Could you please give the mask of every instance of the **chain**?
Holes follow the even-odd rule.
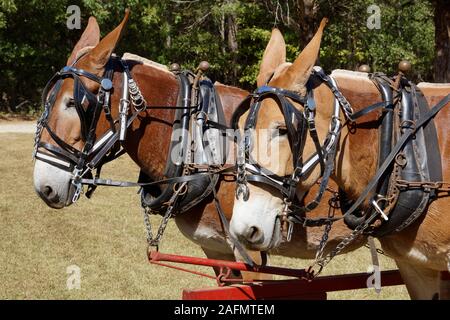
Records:
[[[325,74],[322,68],[315,68],[315,74],[319,76],[324,82],[328,84],[328,86],[339,103],[342,108],[343,113],[344,112],[346,119],[351,120],[354,113],[353,109],[348,101],[345,97],[334,84],[330,77]]]
[[[435,182],[430,181],[418,182],[409,181],[398,179],[396,182],[396,186],[401,189],[423,189],[427,191],[432,190],[432,189],[437,191],[438,192],[445,192],[450,193],[450,183],[448,182],[439,181]]]
[[[247,201],[249,197],[249,189],[247,185],[246,169],[245,158],[245,143],[241,142],[240,143],[238,148],[237,161],[237,175],[236,180],[237,184],[236,191],[235,196],[236,194],[236,199],[239,199],[242,194],[243,197],[243,201]]]
[[[323,233],[318,249],[316,253],[316,261],[321,259],[323,257],[323,253],[329,237],[329,232],[331,231],[332,225],[333,223],[331,219],[335,216],[336,204],[334,203],[338,201],[336,197],[336,196],[329,200],[331,201],[330,202],[328,212],[328,218],[331,218],[330,219],[325,225],[324,233]]]
[[[349,102],[348,101],[335,86],[330,87],[330,88],[333,93],[341,106],[344,113],[347,119],[351,120],[351,118],[354,113],[354,112]]]
[[[140,111],[144,110],[147,106],[147,103],[135,81],[131,78],[128,80],[129,92],[131,101],[136,111]]]
[[[337,206],[339,201],[335,201],[335,199],[337,199],[339,193],[338,190],[337,190],[333,188],[328,185],[327,185],[325,189],[327,191],[333,194],[333,198],[329,199],[332,200]],[[322,181],[320,178],[319,180],[315,182],[317,183],[315,184],[320,185]]]
[[[38,147],[39,142],[41,137],[44,126],[44,122],[47,120],[48,116],[49,109],[47,105],[44,108],[44,110],[37,122],[36,127],[35,135],[34,140],[34,145],[32,157],[34,159],[36,155]]]
[[[315,261],[311,267],[309,267],[309,271],[313,277],[319,275],[324,267],[337,255],[351,243],[367,229],[378,215],[375,211],[371,216],[359,225],[346,237],[329,253],[325,257],[321,257]],[[316,264],[320,267],[317,273],[313,273],[313,268]]]
[[[162,237],[169,221],[172,216],[173,211],[175,203],[177,199],[180,194],[184,194],[187,187],[187,182],[183,182],[176,190],[168,202],[168,206],[162,220],[155,237],[153,236],[151,224],[149,216],[153,213],[152,209],[148,207],[143,208],[144,217],[144,221],[146,229],[147,235],[147,241],[149,246],[158,248]]]
[[[143,208],[144,222],[146,230],[147,236],[147,241],[150,246],[153,241],[154,237],[153,236],[151,223],[150,218],[150,214],[152,214],[152,209],[151,209],[147,206],[146,206],[144,207]]]

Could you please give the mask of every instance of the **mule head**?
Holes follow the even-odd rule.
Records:
[[[265,251],[278,246],[282,241],[280,216],[284,205],[282,194],[278,190],[267,185],[251,181],[247,185],[249,189],[248,201],[241,197],[235,201],[231,223],[231,233],[250,249]],[[288,130],[288,126],[298,127],[305,124],[298,123],[297,118],[292,117],[292,126],[287,121],[282,111],[281,101],[275,97],[269,95],[260,101],[260,105],[250,137],[252,144],[250,153],[253,161],[263,168],[280,177],[291,176],[294,170],[293,160],[292,131]],[[257,81],[258,88],[265,85],[275,88],[290,90],[301,96],[305,96],[307,91],[306,87],[319,53],[321,38],[327,20],[323,19],[314,37],[293,63],[286,63],[286,49],[284,40],[279,30],[274,29],[269,42],[263,56]],[[320,174],[320,168],[317,167],[301,179],[296,190],[297,196],[301,199],[305,193],[315,182]],[[322,97],[315,95],[317,106],[317,116],[326,119],[330,119],[329,111],[332,106],[332,98],[328,95]],[[299,156],[306,159],[316,152],[315,146],[310,136],[304,135],[303,150],[299,150]],[[329,122],[324,121],[316,124],[319,138],[322,142],[326,135]],[[303,105],[288,98],[296,110],[303,113]],[[239,124],[240,128],[244,128],[248,118],[249,112],[242,116]],[[323,103],[330,105],[321,109]]]
[[[73,171],[64,167],[64,163],[58,164],[58,154],[51,152],[52,146],[58,147],[59,143],[54,139],[59,139],[72,150],[81,151],[86,141],[82,131],[83,126],[81,116],[75,107],[74,94],[74,80],[71,76],[60,80],[58,89],[55,83],[49,82],[50,87],[43,98],[45,103],[49,102],[49,97],[53,96],[51,106],[46,110],[47,115],[44,121],[54,135],[52,135],[47,128],[43,128],[36,138],[41,145],[44,144],[48,147],[39,149],[40,158],[36,158],[34,169],[34,186],[37,193],[50,207],[59,209],[71,204],[75,190],[72,183]],[[67,66],[71,66],[88,72],[99,77],[103,75],[107,63],[121,36],[129,16],[128,9],[121,24],[100,41],[100,32],[98,24],[94,17],[90,17],[87,26],[73,50],[67,61]],[[100,84],[85,77],[79,77],[85,90],[96,96]],[[89,104],[79,102],[86,110],[93,107]],[[54,160],[49,162],[42,160],[49,157]]]

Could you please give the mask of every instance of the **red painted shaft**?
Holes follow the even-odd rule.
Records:
[[[253,267],[249,265],[242,262],[237,262],[222,260],[210,259],[204,258],[183,256],[170,254],[166,254],[156,251],[151,251],[147,254],[150,261],[165,261],[169,262],[196,265],[206,266],[211,267],[226,267],[233,270],[245,271],[262,273],[269,274],[273,274],[292,277],[302,278],[307,276],[307,272],[303,269],[292,269],[279,267],[265,266],[257,266]]]
[[[264,283],[261,285],[236,285],[217,288],[187,289],[183,290],[183,299],[188,300],[246,300],[269,299],[326,299],[328,292],[361,289],[367,289],[368,274],[364,273],[357,274],[352,274],[316,277],[312,282],[301,280],[286,280]],[[381,286],[389,286],[402,285],[403,281],[398,270],[381,271]]]

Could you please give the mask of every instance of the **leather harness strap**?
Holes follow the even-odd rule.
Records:
[[[213,175],[229,173],[230,172],[234,172],[235,168],[233,165],[229,167],[225,167],[215,170],[210,170],[206,172],[201,172],[189,175],[184,175],[182,176],[169,178],[156,181],[148,182],[137,182],[123,181],[108,179],[96,178],[86,179],[84,178],[80,180],[81,183],[87,185],[93,184],[94,185],[110,186],[115,187],[139,187],[163,185],[173,185],[179,183],[188,182],[209,177]]]

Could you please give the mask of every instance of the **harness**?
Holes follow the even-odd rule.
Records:
[[[235,127],[244,112],[249,111],[244,130],[249,131],[255,129],[258,115],[263,100],[270,97],[277,102],[285,121],[293,159],[293,174],[281,177],[256,163],[251,157],[252,134],[246,134],[241,147],[242,155],[237,164],[238,172],[236,198],[242,196],[245,202],[248,198],[247,182],[261,183],[278,190],[284,201],[284,208],[279,217],[288,223],[286,239],[290,241],[293,229],[293,223],[299,223],[306,227],[327,225],[314,263],[320,266],[319,273],[326,264],[362,233],[379,237],[405,229],[424,212],[426,207],[440,192],[450,193],[450,188],[443,182],[437,136],[433,121],[434,116],[450,102],[450,94],[430,109],[421,93],[416,86],[403,77],[399,81],[399,87],[392,89],[392,81],[383,75],[375,74],[371,77],[382,94],[383,101],[374,104],[355,112],[339,90],[334,79],[326,75],[320,67],[315,67],[306,85],[307,93],[303,97],[291,91],[266,85],[259,88],[245,100],[246,108],[238,113],[234,119]],[[309,218],[304,214],[317,207],[327,186],[330,176],[334,169],[335,155],[341,129],[346,125],[352,125],[358,118],[375,111],[381,111],[380,144],[378,170],[358,199],[350,202],[343,191],[339,191],[339,201],[344,214],[338,218],[333,215],[317,218]],[[319,83],[325,83],[330,89],[335,97],[329,130],[323,144],[319,141],[315,127],[315,107],[313,90]],[[314,200],[307,204],[300,204],[295,194],[295,189],[301,179],[305,177],[318,164],[321,169],[320,188]],[[342,218],[353,230],[338,246],[324,257],[323,251],[331,224]],[[307,132],[312,138],[316,151],[305,163],[301,160]],[[367,198],[372,195],[369,209],[363,206]],[[298,110],[291,101],[298,103],[303,107],[303,112]],[[345,123],[341,125],[340,116],[341,110],[345,118]]]
[[[194,175],[198,178],[187,183],[175,208],[177,213],[186,212],[209,196],[219,180],[219,175],[196,175],[199,173],[207,173],[209,169],[219,169],[223,167],[226,157],[227,138],[222,129],[225,125],[225,119],[222,106],[212,83],[208,78],[204,77],[198,81],[198,88],[194,87],[195,75],[186,71],[176,71],[181,86],[178,101],[182,107],[176,111],[171,140],[164,173],[164,177],[175,178],[185,175]],[[162,190],[155,189],[155,185],[146,185],[141,190],[141,206],[148,208],[149,212],[164,215],[166,211],[168,201],[174,194],[176,188],[166,188]],[[152,181],[142,170],[138,182],[147,182]]]
[[[405,142],[403,148],[396,154],[393,162],[379,181],[374,195],[371,200],[372,207],[382,215],[384,222],[379,226],[370,230],[371,234],[379,237],[405,229],[425,211],[427,205],[437,197],[440,185],[433,187],[433,183],[442,181],[442,166],[437,134],[434,123],[431,119],[415,130],[414,136]],[[398,88],[392,88],[392,81],[381,75],[373,74],[373,80],[380,87],[384,101],[389,101],[390,106],[381,113],[380,144],[378,167],[387,159],[393,147],[402,137],[407,129],[415,129],[417,122],[429,112],[429,106],[424,96],[416,86],[405,78],[401,76]],[[350,215],[345,218],[346,224],[353,229],[362,222],[365,216]],[[349,209],[348,202],[343,201],[343,209]],[[396,91],[397,101],[393,101],[393,91]],[[346,197],[341,191],[342,198]]]

